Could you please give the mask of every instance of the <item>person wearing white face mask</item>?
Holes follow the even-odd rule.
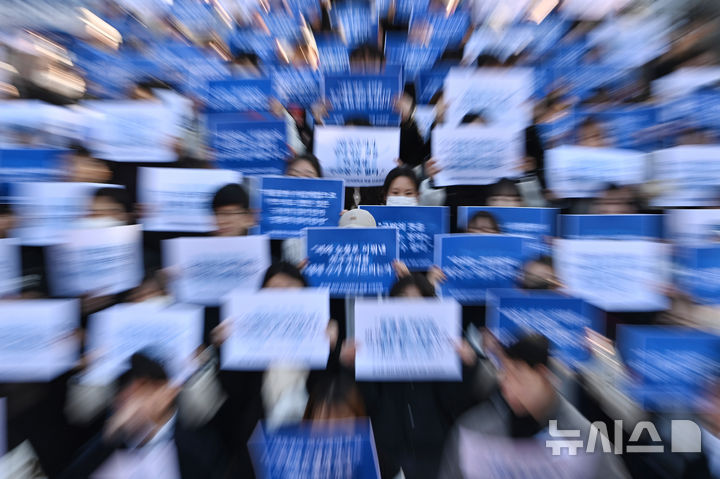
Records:
[[[439,206],[444,204],[445,198],[445,194],[444,189],[434,189],[430,184],[431,178],[426,179],[421,183],[412,169],[403,166],[399,166],[390,171],[386,177],[382,190],[382,202],[388,206]]]
[[[76,227],[89,229],[119,226],[130,224],[132,219],[132,207],[126,191],[122,188],[105,187],[97,190],[94,194],[90,203],[87,216],[76,223]]]

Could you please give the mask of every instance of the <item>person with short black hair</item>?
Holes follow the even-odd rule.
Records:
[[[215,234],[217,236],[243,236],[247,235],[250,228],[255,225],[255,219],[253,214],[249,207],[249,196],[243,187],[236,183],[231,183],[224,186],[217,191],[212,199],[211,206],[215,219],[217,228]]]
[[[514,182],[507,178],[503,178],[490,187],[490,193],[487,202],[488,206],[513,207],[520,207],[524,206],[522,197],[518,188]]]
[[[468,220],[467,227],[467,233],[476,234],[501,234],[501,230],[497,220],[493,214],[487,211],[478,211]]]

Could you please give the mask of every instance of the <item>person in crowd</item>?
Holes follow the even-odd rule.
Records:
[[[314,155],[308,154],[303,155],[297,155],[288,161],[285,172],[285,176],[304,178],[323,178],[322,169],[318,159]]]
[[[5,239],[11,237],[11,232],[15,225],[15,217],[11,205],[3,203],[0,203],[0,239]]]
[[[107,183],[112,179],[112,172],[105,161],[95,158],[88,149],[79,144],[70,145],[70,151],[67,156],[67,180],[73,182],[77,182],[98,183],[102,184]]]
[[[87,228],[96,228],[118,226],[130,224],[134,223],[134,217],[132,205],[126,191],[122,188],[104,187],[95,191],[91,200],[86,218],[80,221],[79,226]]]
[[[310,421],[361,418],[367,416],[363,399],[357,384],[349,375],[341,373],[325,377],[316,383],[310,393],[303,419]]]
[[[215,234],[217,236],[243,236],[247,235],[250,228],[255,225],[255,220],[254,215],[249,206],[249,196],[243,187],[238,184],[232,183],[224,186],[217,191],[212,200],[211,206],[215,219],[217,228]]]
[[[491,186],[487,202],[488,206],[513,207],[520,207],[525,206],[522,197],[518,188],[512,180],[504,178]]]
[[[470,219],[467,224],[467,233],[478,234],[501,234],[501,230],[496,218],[492,213],[485,211],[477,211]]]
[[[589,214],[606,215],[611,215],[634,214],[638,213],[639,209],[636,198],[632,189],[628,186],[619,186],[615,184],[609,184],[592,202],[589,209]]]
[[[532,259],[526,262],[523,266],[518,286],[522,289],[545,290],[555,290],[560,288],[561,284],[555,273],[552,257],[544,255]]]
[[[418,179],[414,171],[406,167],[400,166],[390,171],[386,177],[381,192],[382,198],[382,203],[389,206],[438,206],[443,204],[444,200],[444,189],[435,189],[430,186],[430,179],[428,178],[421,183]]]
[[[225,477],[227,458],[220,439],[208,428],[187,429],[177,418],[176,400],[180,390],[172,385],[162,364],[146,353],[135,353],[130,360],[130,369],[119,378],[112,410],[101,432],[87,444],[61,477],[69,479],[81,479],[107,474],[111,477],[156,477],[186,479],[215,478]]]
[[[546,446],[546,439],[553,439],[546,432],[553,427],[550,421],[557,421],[554,431],[580,430],[580,438],[588,438],[590,434],[590,422],[577,411],[554,387],[555,378],[549,367],[549,340],[536,332],[521,337],[506,348],[496,347],[492,353],[498,358],[500,364],[499,391],[483,403],[470,410],[459,419],[449,437],[445,450],[439,477],[443,479],[463,478],[480,474],[484,471],[502,468],[510,474],[532,470],[534,477],[553,478],[572,469],[574,477],[622,478],[629,477],[622,463],[612,452],[604,453],[600,447],[593,453],[565,456],[563,461],[550,462],[552,449]],[[509,445],[505,447],[523,447],[525,454],[521,456],[504,454],[497,445],[501,444],[511,439],[517,446]]]
[[[612,143],[605,129],[600,121],[592,117],[588,117],[578,126],[577,141],[578,146],[597,147],[610,147]]]

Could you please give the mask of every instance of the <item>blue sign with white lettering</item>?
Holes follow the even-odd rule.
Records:
[[[320,90],[321,78],[320,72],[309,69],[302,69],[284,66],[282,67],[273,67],[266,69],[271,78],[273,94],[284,106],[295,105],[308,109],[314,104],[320,100],[322,95]]]
[[[450,235],[437,235],[435,239],[435,263],[447,277],[441,286],[442,296],[452,297],[464,305],[485,304],[487,288],[510,288],[514,287],[526,254],[527,239],[518,236],[467,234],[452,234]]]
[[[344,203],[344,182],[340,180],[282,177],[262,177],[258,189],[260,216],[260,234],[267,234],[273,239],[282,239],[302,236],[302,230],[306,227],[337,226]]]
[[[268,428],[263,421],[259,423],[248,444],[257,476],[266,479],[311,478],[325,478],[380,479],[379,468],[370,419],[333,421],[325,424],[316,422],[304,423],[276,428]]]
[[[340,38],[333,36],[318,34],[316,37],[316,42],[318,53],[320,70],[324,72],[349,72],[350,68],[349,59],[349,48],[344,44]]]
[[[9,187],[10,183],[25,182],[51,181],[61,179],[63,171],[63,156],[68,151],[60,149],[26,148],[17,148],[6,148],[0,149],[0,202],[8,201],[9,195]]]
[[[660,109],[656,106],[642,105],[638,106],[617,106],[610,108],[589,108],[575,111],[577,126],[587,117],[591,117],[602,124],[607,134],[612,140],[614,147],[650,151],[662,147],[662,138],[657,135],[656,128],[659,121],[659,113]]]
[[[444,63],[429,70],[422,71],[417,74],[415,82],[416,90],[416,96],[418,104],[427,104],[431,102],[436,93],[443,89],[445,78],[451,66],[450,64]]]
[[[428,43],[413,42],[409,40],[407,34],[399,32],[386,32],[385,51],[385,57],[388,64],[402,66],[407,79],[413,79],[421,71],[432,69],[433,66],[443,53],[444,47],[441,43],[433,41]]]
[[[398,230],[391,228],[308,228],[306,232],[308,265],[303,273],[311,286],[329,288],[332,297],[359,296],[387,293],[396,279],[392,263],[399,258],[399,239]]]
[[[288,152],[285,121],[269,118],[265,115],[256,114],[252,115],[234,114],[213,114],[208,116],[208,129],[211,135],[211,145],[215,152],[216,163],[219,168],[228,169],[241,172],[247,175],[280,175],[284,173],[286,159]]]
[[[334,30],[342,32],[344,41],[350,48],[367,43],[376,43],[378,38],[378,19],[369,2],[352,1],[347,3],[341,3],[335,6],[331,11],[331,22]]]
[[[402,91],[402,77],[400,69],[390,69],[383,73],[375,74],[353,73],[340,74],[336,73],[329,73],[325,75],[323,83],[323,96],[329,103],[331,107],[330,117],[326,123],[331,124],[343,124],[343,120],[364,118],[369,120],[384,118],[390,123],[384,124],[372,123],[376,126],[395,126],[399,124],[400,117],[394,110],[394,103]]]
[[[677,279],[678,288],[692,296],[693,300],[701,304],[720,305],[720,245],[707,245],[695,247],[681,247],[676,250],[676,257],[679,269]]]
[[[554,208],[494,207],[458,206],[457,228],[464,231],[468,230],[468,224],[477,213],[482,211],[492,214],[496,220],[500,229],[500,233],[525,237],[532,239],[527,245],[529,254],[550,254],[551,250],[550,239],[557,235],[557,218],[560,210]]]
[[[720,336],[697,330],[682,327],[634,325],[619,325],[617,333],[617,348],[624,362],[631,374],[631,380],[627,387],[628,393],[647,410],[666,412],[678,410],[706,410],[712,397],[711,388],[713,381],[717,377],[720,360]]]
[[[487,292],[487,326],[504,346],[511,344],[524,334],[535,332],[545,335],[552,343],[551,353],[566,364],[572,367],[589,359],[590,355],[585,343],[585,329],[589,328],[600,332],[601,321],[598,310],[581,299],[570,297],[560,293],[519,290],[515,289],[492,289]]]
[[[415,10],[412,15],[409,22],[409,29],[411,32],[416,29],[426,31],[432,42],[440,44],[443,48],[457,48],[462,42],[470,27],[471,20],[469,11],[465,10],[457,10],[448,16],[444,10],[441,12],[431,12]]]
[[[635,214],[631,215],[560,215],[560,230],[562,238],[573,239],[608,239],[631,240],[650,240],[663,238],[663,215],[655,214]]]
[[[269,77],[263,78],[236,78],[210,81],[208,87],[208,94],[206,105],[209,112],[218,113],[227,113],[251,111],[269,111],[272,92],[272,84]]]
[[[447,234],[449,230],[449,211],[447,207],[424,206],[361,206],[361,208],[368,211],[375,219],[378,226],[398,229],[400,236],[400,258],[411,271],[426,271],[433,265],[435,234]]]

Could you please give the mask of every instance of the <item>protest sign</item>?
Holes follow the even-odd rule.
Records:
[[[62,232],[74,227],[76,222],[88,214],[93,195],[99,188],[122,188],[121,186],[92,183],[72,182],[22,182],[12,184],[10,191],[13,207],[18,219],[17,226],[13,231],[13,235],[21,240],[24,246],[46,246],[62,242]]]
[[[626,215],[560,215],[560,229],[562,237],[568,239],[607,239],[630,240],[651,240],[663,238],[663,215],[655,214],[630,214]]]
[[[369,119],[374,126],[399,126],[400,119],[394,110],[395,101],[402,92],[402,84],[401,69],[388,69],[384,72],[375,74],[367,73],[326,73],[323,78],[323,97],[331,106],[330,116],[325,123],[329,124],[342,125],[347,119]],[[376,118],[386,118],[384,122],[372,121]]]
[[[720,361],[720,336],[697,330],[675,326],[618,325],[617,348],[625,364],[632,374],[632,379],[627,386],[630,396],[641,404],[644,409],[652,411],[670,412],[679,410],[706,411],[713,397],[711,391],[712,379],[717,373],[717,366]]]
[[[233,78],[210,81],[208,85],[208,96],[206,100],[206,107],[209,112],[218,113],[226,113],[250,111],[269,111],[272,92],[272,84],[269,77],[259,78]]]
[[[511,126],[516,130],[521,129],[530,124],[532,116],[532,110],[528,100],[532,96],[534,82],[532,69],[520,68],[505,69],[495,68],[451,68],[445,79],[443,97],[447,107],[445,122],[448,126],[458,126],[465,115],[469,113],[480,114],[490,126]]]
[[[548,182],[548,187],[557,196],[563,198],[581,198],[594,197],[608,184],[629,185],[640,184],[645,181],[646,155],[639,151],[607,148],[600,148],[577,146],[562,146],[546,151],[546,175]]]
[[[692,245],[715,242],[720,239],[720,209],[671,209],[664,212],[665,226],[667,239],[676,243],[684,245]]]
[[[606,311],[628,312],[633,311],[656,311],[668,309],[669,301],[662,292],[669,282],[669,250],[666,244],[648,241],[584,240],[557,239],[554,243],[554,263],[559,278],[570,293]]]
[[[494,183],[503,178],[515,176],[524,152],[524,139],[521,131],[502,127],[473,126],[456,127],[436,127],[432,132],[432,155],[441,171],[434,176],[434,185],[439,186],[466,185],[485,185]]]
[[[400,130],[395,128],[349,127],[326,126],[315,128],[314,145],[315,156],[319,159],[325,177],[345,180],[345,186],[351,187],[360,186],[381,186],[388,172],[397,166],[397,160],[399,156],[400,136]]]
[[[76,328],[80,327],[80,308],[77,300],[22,300],[0,301],[0,382],[42,382],[51,380],[74,367],[79,358],[80,348],[80,341],[75,335]]]
[[[264,275],[271,262],[269,240],[268,236],[245,236],[247,237],[177,238],[163,241],[163,265],[172,271],[171,289],[176,299],[181,302],[192,303],[215,306],[220,304],[224,296],[235,288],[244,288],[250,290],[259,289]]]
[[[285,167],[285,159],[288,154],[286,127],[284,120],[272,119],[261,116],[215,114],[208,116],[208,129],[211,134],[211,145],[215,151],[217,167],[240,172],[249,175],[266,175],[283,174]]]
[[[271,288],[258,291],[238,290],[228,294],[222,310],[223,319],[229,321],[231,332],[222,349],[222,368],[234,370],[263,370],[273,365],[304,366],[316,369],[325,369],[329,355],[330,348],[327,330],[330,317],[329,304],[329,292],[325,289],[281,289]]]
[[[446,48],[457,48],[462,42],[470,27],[470,18],[469,11],[464,9],[458,9],[450,13],[446,11],[414,10],[411,16],[408,27],[409,32],[421,31],[425,32],[428,38],[433,42],[442,46],[443,50]]]
[[[355,305],[355,341],[358,346],[355,361],[356,380],[387,381],[450,380],[461,380],[462,370],[456,347],[460,343],[462,325],[460,305],[453,300],[419,299],[404,299],[395,298],[387,300],[356,300]]]
[[[138,173],[138,198],[143,207],[143,230],[150,231],[210,232],[216,229],[212,208],[212,200],[216,192],[225,185],[232,183],[241,183],[242,175],[235,171],[211,169],[179,168],[139,168]]]
[[[679,247],[675,252],[678,269],[676,278],[679,289],[691,296],[696,303],[716,305],[720,304],[720,245],[691,246]]]
[[[0,239],[0,298],[11,295],[18,294],[21,289],[21,252],[19,240],[12,238]]]
[[[366,418],[354,420],[315,421],[269,429],[263,421],[258,424],[248,444],[255,471],[259,477],[266,479],[304,478],[325,479],[345,478],[360,479],[380,479],[380,475],[376,450],[370,420]]]
[[[63,170],[62,156],[68,150],[32,148],[0,148],[0,201],[10,202],[9,190],[11,183],[22,182],[51,181],[61,179]]]
[[[119,162],[171,162],[176,160],[174,144],[181,135],[182,118],[174,111],[162,102],[142,101],[90,101],[82,104],[88,111],[84,116],[88,136],[87,141],[88,147],[96,157]]]
[[[445,273],[446,279],[441,285],[440,292],[443,297],[451,297],[463,304],[484,304],[486,299],[486,289],[491,288],[510,288],[514,286],[524,259],[527,254],[527,239],[518,236],[496,235],[457,234],[453,235],[437,235],[435,239],[435,264]]]
[[[486,325],[504,346],[508,346],[525,334],[536,332],[545,335],[552,343],[551,353],[566,364],[572,367],[591,358],[585,343],[585,329],[601,330],[600,318],[597,310],[581,299],[571,297],[555,292],[544,292],[509,289],[490,289],[487,294],[487,318]]]
[[[720,167],[717,160],[720,154],[720,145],[685,145],[656,151],[651,154],[651,158],[653,174],[652,179],[659,182],[665,191],[660,196],[652,199],[652,206],[715,206],[718,198],[718,184],[720,184]]]
[[[443,89],[443,84],[449,70],[450,66],[441,64],[441,66],[437,66],[429,70],[419,72],[415,80],[417,102],[420,104],[425,104],[430,103],[438,92]]]
[[[306,227],[336,226],[344,205],[344,185],[342,180],[313,179],[307,178],[279,177],[262,177],[259,182],[257,205],[253,207],[260,209],[260,233],[267,234],[273,239],[282,239],[302,236],[302,229]]]
[[[372,8],[370,2],[345,2],[332,9],[330,13],[333,30],[339,32],[345,44],[351,48],[366,43],[373,43],[377,41],[378,33],[378,17]]]
[[[328,288],[332,297],[372,295],[386,293],[395,280],[395,274],[392,263],[399,258],[399,236],[396,229],[386,228],[308,228],[306,232],[307,242],[307,255],[309,263],[304,272],[306,278],[311,286]]]
[[[272,87],[273,95],[284,105],[296,105],[308,109],[318,102],[321,97],[321,75],[318,71],[305,68],[302,69],[291,66],[286,67],[270,67],[265,69],[269,73],[272,81]]]
[[[350,67],[349,62],[349,48],[344,44],[340,38],[332,37],[320,34],[316,34],[316,42],[319,60],[319,67],[322,72],[349,72]]]
[[[142,280],[144,273],[142,250],[142,233],[139,225],[131,225],[105,228],[69,230],[63,235],[62,242],[49,248],[47,262],[50,290],[54,296],[107,295],[116,294],[138,286]]]
[[[400,32],[386,32],[385,49],[385,55],[387,64],[394,65],[401,65],[406,78],[410,79],[415,78],[418,73],[425,70],[430,70],[443,53],[445,45],[441,42],[436,42],[433,37],[432,42],[415,41],[409,38],[407,34]]]
[[[527,241],[528,253],[549,254],[551,249],[550,239],[557,235],[557,221],[559,210],[551,208],[501,207],[459,206],[457,216],[457,228],[466,232],[469,223],[475,214],[482,211],[492,214],[498,223],[501,233],[529,238],[534,241]]]
[[[651,84],[651,88],[653,96],[663,99],[670,99],[683,96],[691,93],[705,86],[716,84],[720,79],[720,67],[714,66],[701,66],[697,67],[683,67],[676,70],[655,80]]]
[[[176,380],[183,381],[192,365],[196,349],[202,345],[204,312],[201,307],[177,304],[168,307],[159,304],[125,303],[116,305],[92,315],[89,321],[87,341],[87,351],[94,359],[82,380],[88,383],[108,384],[129,367],[129,359],[135,352],[142,352],[163,363],[170,377]]]
[[[400,248],[400,258],[411,271],[426,271],[433,265],[435,234],[449,234],[449,211],[447,207],[422,206],[361,206],[361,208],[368,211],[375,219],[378,227],[396,228],[399,232]]]

